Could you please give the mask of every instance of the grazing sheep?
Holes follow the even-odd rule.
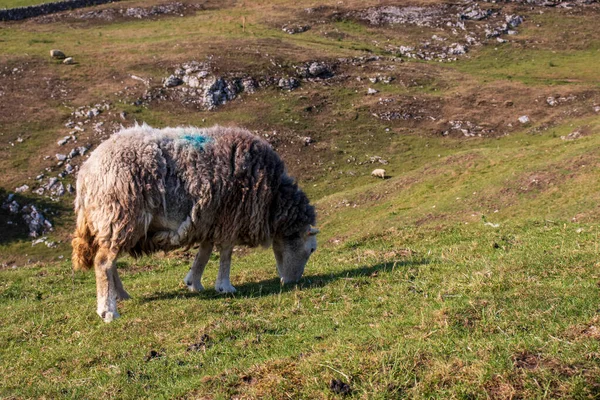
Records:
[[[385,179],[386,173],[385,169],[376,169],[371,172],[371,176],[380,178]]]
[[[220,266],[215,287],[221,293],[233,293],[235,289],[230,282],[230,263],[233,245],[266,246],[272,244],[278,273],[283,283],[299,281],[310,254],[316,250],[315,212],[307,197],[286,172],[283,162],[267,142],[243,129],[219,127],[205,128],[176,128],[154,129],[146,124],[123,130],[102,143],[81,167],[78,177],[75,205],[77,225],[73,241],[73,265],[75,270],[95,269],[97,290],[97,312],[106,323],[117,317],[117,300],[130,298],[123,287],[116,268],[117,257],[125,252],[135,256],[199,244],[200,249],[184,281],[191,291],[203,290],[201,278],[214,246],[220,250]]]

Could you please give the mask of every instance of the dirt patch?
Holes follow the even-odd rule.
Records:
[[[567,329],[565,336],[570,340],[591,339],[600,340],[600,316],[595,316],[588,323],[575,325]]]

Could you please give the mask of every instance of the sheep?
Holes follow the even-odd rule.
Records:
[[[386,172],[385,169],[375,169],[371,172],[371,176],[380,178],[385,179],[386,175],[385,176]]]
[[[200,280],[214,246],[220,250],[220,264],[215,289],[223,294],[236,292],[230,281],[230,264],[233,245],[244,245],[252,247],[272,245],[278,273],[282,283],[297,282],[301,277],[309,257],[316,249],[315,210],[304,193],[287,173],[283,161],[266,141],[244,129],[215,126],[211,128],[173,128],[155,129],[145,124],[120,131],[98,146],[80,169],[77,179],[77,190],[75,202],[76,228],[72,242],[72,263],[75,270],[95,269],[97,293],[97,313],[107,323],[118,317],[117,300],[129,298],[118,275],[116,261],[119,256],[127,253],[133,256],[199,245],[199,250],[184,281],[190,291],[204,290]]]

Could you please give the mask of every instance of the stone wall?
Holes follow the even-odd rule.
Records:
[[[59,1],[32,6],[7,9],[0,9],[0,21],[15,21],[54,13],[69,10],[113,2],[118,0],[66,0],[64,1]]]

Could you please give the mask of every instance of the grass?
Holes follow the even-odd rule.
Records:
[[[106,325],[96,316],[94,273],[72,273],[69,260],[69,232],[72,228],[71,196],[55,203],[23,193],[18,202],[35,202],[51,213],[57,230],[49,235],[60,247],[32,246],[25,229],[15,230],[4,224],[12,216],[0,209],[0,260],[9,267],[0,268],[0,376],[0,398],[340,398],[329,386],[337,378],[350,386],[349,398],[381,399],[596,398],[600,395],[599,269],[600,197],[597,190],[600,120],[592,107],[598,103],[597,40],[591,32],[595,13],[571,14],[549,7],[542,15],[532,12],[508,44],[471,49],[470,55],[453,64],[378,61],[358,66],[340,64],[334,81],[305,83],[292,93],[266,88],[210,112],[162,102],[141,108],[116,95],[134,74],[159,81],[180,62],[207,58],[221,71],[259,75],[279,74],[306,60],[384,54],[380,43],[418,43],[437,32],[409,26],[407,39],[393,30],[325,19],[298,36],[283,33],[279,27],[304,11],[286,0],[199,11],[193,15],[139,21],[6,24],[0,31],[0,67],[7,71],[27,61],[33,64],[25,73],[17,115],[28,115],[25,121],[1,111],[0,164],[7,172],[0,179],[0,198],[56,161],[42,158],[51,155],[71,109],[109,99],[114,116],[125,110],[131,120],[144,121],[156,126],[238,124],[275,138],[274,145],[317,207],[319,216],[319,247],[298,285],[279,286],[270,250],[243,251],[235,254],[231,279],[238,290],[235,296],[220,296],[212,289],[219,260],[215,254],[208,265],[202,294],[190,294],[181,282],[195,255],[193,251],[119,261],[120,275],[133,298],[118,305],[122,318]],[[443,137],[444,119],[498,123],[496,138]],[[372,115],[382,109],[379,99],[392,99],[391,110],[419,104],[434,111],[418,120],[384,121]],[[79,64],[69,68],[46,58],[51,46],[74,56]],[[375,154],[388,161],[385,181],[370,178]],[[60,83],[72,91],[66,98],[50,100],[42,88]],[[378,74],[395,76],[392,84],[371,84],[366,78]],[[556,92],[567,100],[552,108],[544,100]],[[530,114],[532,124],[515,126],[518,115]],[[568,142],[560,138],[579,129],[582,138]],[[366,96],[366,86],[380,90],[376,96]],[[315,140],[309,147],[300,144],[306,135]],[[564,32],[553,42],[551,32]],[[347,2],[346,7],[370,5]]]
[[[122,264],[124,282],[136,298],[121,305],[123,318],[105,326],[93,313],[93,275],[76,274],[73,278],[67,264],[51,268],[43,266],[4,272],[1,297],[4,310],[14,317],[2,329],[3,395],[66,397],[208,397],[226,398],[238,395],[267,398],[331,396],[328,386],[330,379],[342,379],[351,385],[355,397],[386,398],[398,396],[446,398],[470,396],[483,399],[503,384],[522,397],[575,393],[597,395],[597,363],[598,341],[584,333],[593,322],[598,301],[597,245],[598,229],[592,225],[558,221],[532,220],[495,229],[482,224],[454,224],[444,228],[392,226],[381,235],[370,236],[338,246],[328,246],[315,255],[300,286],[281,288],[273,278],[272,255],[262,251],[237,260],[233,273],[240,294],[230,298],[219,297],[211,288],[201,295],[189,295],[179,283],[190,259],[150,259]],[[212,260],[205,284],[214,281],[216,265]],[[519,364],[525,353],[538,363],[532,366]]]
[[[0,4],[0,9],[6,8],[11,9],[9,8],[23,7],[48,3],[52,2],[54,0],[3,0],[2,4]]]

